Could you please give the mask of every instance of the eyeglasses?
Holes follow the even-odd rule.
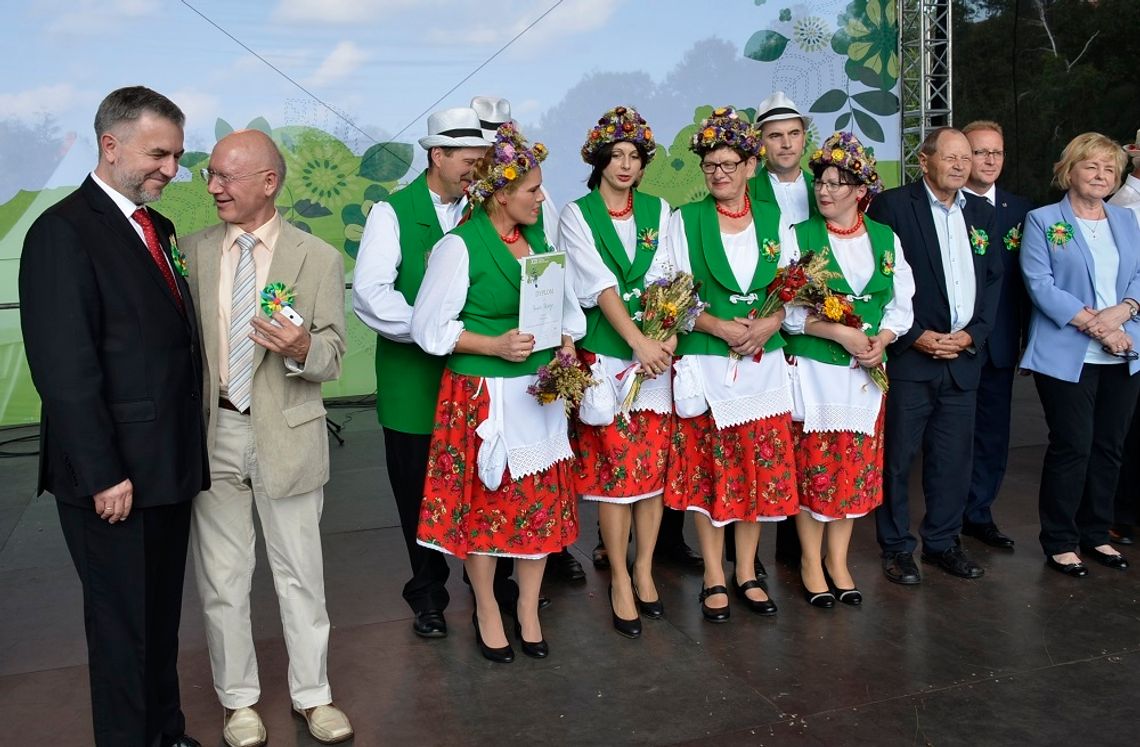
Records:
[[[981,149],[973,150],[973,156],[984,160],[989,158],[1000,159],[1004,157],[1004,150]]]
[[[839,192],[842,188],[856,186],[850,183],[834,181],[823,181],[817,180],[812,184],[817,191],[826,191],[832,193]]]
[[[257,171],[239,175],[229,175],[206,168],[201,168],[200,173],[204,181],[208,184],[215,178],[221,186],[225,187],[234,182],[243,180],[256,175],[272,171],[272,169],[264,169]]]
[[[1111,348],[1106,345],[1102,345],[1102,350],[1107,353],[1115,357],[1123,359],[1127,361],[1133,361],[1140,360],[1140,353],[1135,350],[1125,350],[1118,352],[1114,352]]]
[[[700,166],[701,171],[705,174],[710,175],[714,174],[718,168],[726,175],[734,173],[742,162],[740,159],[736,161],[712,162],[702,162]]]

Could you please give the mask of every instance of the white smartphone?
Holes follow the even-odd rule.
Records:
[[[304,322],[303,318],[296,310],[289,306],[285,306],[281,308],[280,313],[292,323],[296,326],[302,326]],[[271,317],[269,321],[275,326],[280,326],[276,320]]]

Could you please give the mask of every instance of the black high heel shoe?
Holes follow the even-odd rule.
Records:
[[[609,587],[610,602],[612,615],[612,623],[615,630],[622,636],[632,639],[636,639],[641,635],[642,627],[640,616],[630,619],[626,619],[619,617],[613,603],[613,589],[612,584]]]
[[[653,602],[649,602],[642,600],[636,585],[632,586],[636,604],[639,611],[647,617],[654,619],[662,618],[664,611],[663,603],[659,599]]]
[[[774,615],[778,610],[777,606],[770,598],[765,600],[755,600],[747,596],[747,591],[751,589],[761,589],[766,592],[761,581],[754,579],[747,581],[743,584],[739,584],[734,577],[732,583],[734,592],[746,605],[750,610],[757,614],[765,616]]]
[[[523,654],[531,658],[539,659],[546,658],[549,653],[549,648],[547,643],[544,638],[536,642],[532,642],[526,641],[523,637],[521,624],[516,619],[515,628],[515,633],[521,644],[521,649]]]
[[[826,583],[836,598],[838,602],[851,606],[861,606],[863,598],[861,593],[856,586],[848,589],[841,588],[837,586],[825,565],[823,569]]]
[[[730,615],[730,610],[727,604],[723,607],[717,608],[712,608],[705,604],[705,600],[710,596],[718,594],[724,594],[727,596],[727,588],[722,585],[718,585],[702,589],[699,596],[702,614],[707,621],[715,623],[719,623],[728,622]]]
[[[509,642],[506,646],[499,648],[492,648],[486,645],[482,637],[478,619],[477,612],[473,612],[472,619],[476,634],[476,639],[478,647],[482,655],[487,659],[495,663],[511,663],[514,659],[514,651]]]

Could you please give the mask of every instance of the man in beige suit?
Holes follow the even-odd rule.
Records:
[[[264,745],[268,735],[255,709],[260,693],[250,616],[250,588],[255,559],[254,505],[261,524],[278,598],[289,661],[288,680],[294,711],[306,721],[313,737],[326,745],[349,739],[353,732],[345,714],[333,706],[326,665],[329,632],[319,525],[330,462],[320,383],[338,378],[345,346],[344,275],[341,254],[326,243],[280,219],[274,204],[285,178],[285,163],[273,141],[261,131],[238,131],[217,142],[203,175],[222,222],[184,239],[190,291],[201,318],[207,434],[212,487],[194,500],[191,547],[205,618],[215,689],[225,710],[223,737],[229,747]],[[292,309],[273,311],[274,298]]]

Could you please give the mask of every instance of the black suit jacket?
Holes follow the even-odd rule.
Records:
[[[888,348],[888,373],[893,378],[912,381],[929,381],[941,375],[948,367],[955,383],[962,389],[976,389],[980,375],[981,359],[977,352],[964,352],[952,360],[937,360],[913,348],[914,341],[925,331],[949,332],[951,324],[945,276],[935,227],[924,179],[913,183],[883,192],[873,200],[867,214],[873,219],[890,226],[899,238],[906,260],[913,270],[916,288],[913,302],[915,318],[911,329]],[[996,237],[993,224],[994,210],[984,198],[967,195],[963,212],[967,229],[977,228],[985,231],[990,240],[985,254],[972,253],[976,285],[975,311],[964,329],[971,336],[975,351],[983,351],[991,331],[1001,286],[1002,264],[997,252],[1002,251],[1000,237]]]
[[[90,507],[92,495],[129,477],[134,485],[133,506],[142,508],[188,501],[209,484],[201,394],[202,379],[199,334],[189,289],[181,275],[175,274],[187,311],[180,311],[163,277],[134,228],[105,192],[89,176],[81,186],[34,221],[25,238],[19,276],[22,332],[32,378],[42,400],[39,492],[50,491],[61,501]],[[174,227],[165,217],[151,211],[163,249],[169,254]]]
[[[994,230],[991,240],[991,248],[997,251],[1003,265],[1000,297],[991,333],[984,352],[995,367],[1009,368],[1017,365],[1028,323],[1030,306],[1020,271],[1019,252],[1007,250],[1004,239],[1012,228],[1017,228],[1021,233],[1026,214],[1034,207],[1027,199],[1008,192],[998,187],[996,191]]]

